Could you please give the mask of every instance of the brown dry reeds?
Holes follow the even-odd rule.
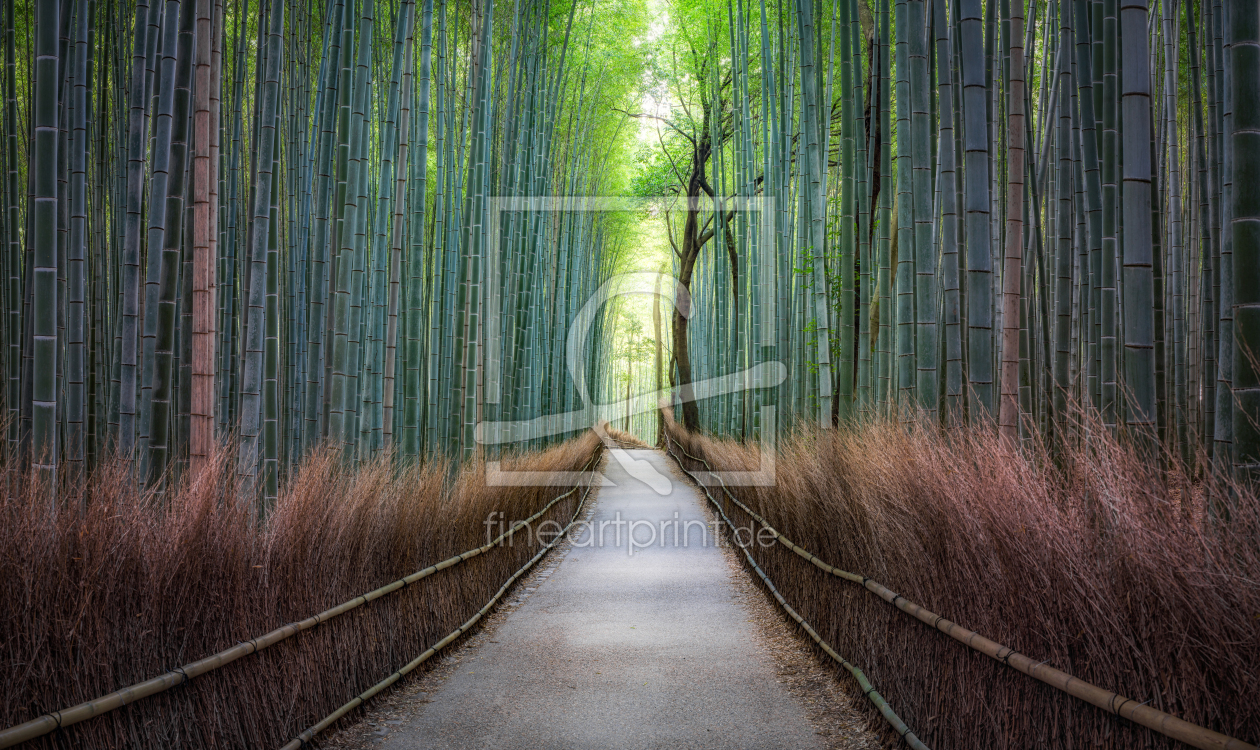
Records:
[[[439,467],[397,470],[383,460],[353,473],[341,470],[331,453],[316,454],[301,465],[264,521],[253,521],[253,509],[221,500],[232,474],[224,453],[204,479],[161,500],[136,494],[120,462],[96,474],[85,489],[83,509],[51,510],[45,494],[29,484],[14,492],[0,488],[0,640],[5,668],[0,693],[0,726],[10,726],[140,681],[334,605],[487,541],[487,518],[501,511],[504,525],[492,528],[493,536],[537,511],[567,488],[547,487],[487,487],[477,466],[467,468],[450,484]],[[428,648],[473,615],[540,546],[537,534],[518,533],[506,544],[169,691],[43,737],[30,746],[88,748],[277,747]],[[506,461],[506,469],[576,471],[584,466],[600,445],[594,433],[559,446]],[[543,520],[566,522],[582,496],[575,492],[552,507]]]
[[[839,568],[873,578],[915,602],[965,627],[1082,679],[1213,730],[1254,744],[1260,737],[1260,504],[1253,492],[1236,495],[1228,521],[1214,519],[1185,478],[1167,475],[1114,442],[1095,441],[1090,450],[1051,457],[1019,450],[985,430],[953,429],[943,432],[879,423],[849,430],[800,432],[779,445],[775,486],[731,488],[738,498],[793,541]],[[826,574],[781,545],[750,550],[793,607],[839,652],[863,669],[908,725],[934,750],[985,748],[1175,748],[1179,743],[1085,703],[967,648],[853,583]],[[761,463],[754,447],[685,433],[669,419],[670,434],[688,453],[707,459],[717,469],[752,470]],[[730,503],[734,523],[752,522]]]
[[[609,439],[613,441],[616,446],[626,449],[644,449],[651,450],[652,446],[649,445],[636,435],[616,428],[607,422],[603,422],[600,426]]]

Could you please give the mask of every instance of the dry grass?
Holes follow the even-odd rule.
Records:
[[[635,434],[618,429],[614,427],[609,423],[605,422],[602,426],[607,435],[617,443],[618,447],[650,450],[653,448]]]
[[[132,684],[317,612],[487,541],[486,517],[502,510],[508,523],[531,515],[564,489],[485,487],[480,470],[466,469],[446,492],[440,470],[417,468],[398,473],[383,461],[350,474],[324,453],[307,460],[286,487],[265,523],[253,523],[247,509],[220,502],[231,476],[226,456],[218,456],[212,476],[194,486],[184,486],[162,505],[133,491],[120,465],[98,473],[85,490],[85,511],[50,512],[46,493],[30,485],[18,491],[0,490],[0,649],[5,667],[0,687],[0,726],[9,726]],[[187,684],[46,737],[31,746],[87,748],[276,747],[410,660],[466,620],[538,549],[535,537],[518,533],[513,546],[498,548]],[[557,448],[507,461],[508,469],[579,470],[599,446],[590,432]],[[582,493],[558,502],[546,518],[567,522]]]
[[[791,539],[836,566],[874,578],[922,606],[1069,674],[1252,744],[1260,740],[1260,503],[1253,492],[1237,496],[1228,524],[1214,519],[1181,475],[1165,475],[1113,442],[1062,457],[1057,465],[1043,453],[1022,454],[986,432],[956,429],[940,433],[881,423],[847,431],[801,432],[780,443],[776,487],[735,489],[737,496]],[[1181,745],[1031,679],[936,632],[853,583],[826,575],[782,546],[752,550],[771,579],[821,636],[862,669],[908,725],[934,750],[985,748],[1173,748]],[[687,451],[725,469],[754,469],[760,461],[753,447],[686,434],[670,420],[671,434]],[[731,505],[736,524],[751,521]]]

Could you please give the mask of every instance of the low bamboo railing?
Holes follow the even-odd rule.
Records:
[[[451,643],[477,623],[499,600],[518,579],[535,565],[541,558],[564,538],[577,520],[583,509],[592,485],[588,484],[568,524],[555,537],[551,542],[543,546],[536,555],[510,577],[490,600],[466,622],[401,668],[351,700],[283,746],[280,750],[298,750],[306,746],[314,737],[350,712],[393,684]]]
[[[787,602],[744,545],[738,545],[750,565],[777,601],[785,610],[829,656],[852,674],[867,697],[890,725],[907,743],[914,750],[929,750],[900,718],[876,690],[862,671],[839,654],[819,636],[817,632]],[[666,450],[676,462],[681,470],[694,480],[730,528],[736,528],[727,516],[723,507],[708,491],[708,487],[686,468],[680,459],[669,451],[669,446],[673,441],[665,430]],[[684,451],[680,450],[694,460],[699,460]]]
[[[704,464],[707,470],[704,474],[721,484],[722,490],[731,501],[773,535],[778,542],[827,573],[862,586],[902,611],[973,649],[1033,678],[1095,706],[1201,750],[1256,750],[1256,746],[1194,724],[1124,696],[1076,678],[1043,662],[1039,663],[1024,655],[921,607],[870,578],[843,570],[827,563],[782,535],[763,518],[738,500],[704,458],[693,456],[679,446],[679,450],[689,459]],[[703,482],[687,471],[703,487]],[[674,456],[681,468],[683,462]]]
[[[577,491],[580,487],[576,486],[547,503],[542,509],[528,518],[518,522],[487,544],[444,560],[300,621],[288,624],[207,657],[173,669],[162,675],[118,690],[72,707],[48,713],[26,722],[0,731],[0,748],[8,748],[123,707],[138,700],[164,692],[285,640],[434,574],[485,553],[539,518],[561,500]],[[485,613],[485,608],[447,639],[452,640]],[[590,468],[603,453],[598,448],[584,466],[584,471]],[[495,597],[494,602],[519,575],[519,570]]]

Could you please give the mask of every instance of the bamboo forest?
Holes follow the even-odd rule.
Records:
[[[1260,728],[1260,2],[1227,0],[1,0],[0,427],[0,747],[384,747],[1255,748]],[[628,555],[599,551],[613,514],[628,527]]]

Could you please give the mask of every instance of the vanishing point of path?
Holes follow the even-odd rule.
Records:
[[[392,703],[404,703],[394,721],[369,722],[381,728],[365,736],[364,745],[392,750],[447,750],[507,748],[811,748],[837,747],[809,718],[814,701],[786,688],[784,666],[765,645],[765,602],[759,626],[748,602],[749,586],[741,587],[728,550],[717,547],[701,493],[683,481],[674,464],[659,451],[631,450],[620,455],[633,460],[632,477],[614,455],[607,459],[603,472],[614,485],[593,493],[592,531],[575,527],[569,543],[550,553],[549,567],[512,595],[518,605],[480,642],[465,650],[441,686]],[[639,546],[629,549],[626,525],[618,521],[646,521],[634,529]],[[662,546],[661,521],[667,522]]]

